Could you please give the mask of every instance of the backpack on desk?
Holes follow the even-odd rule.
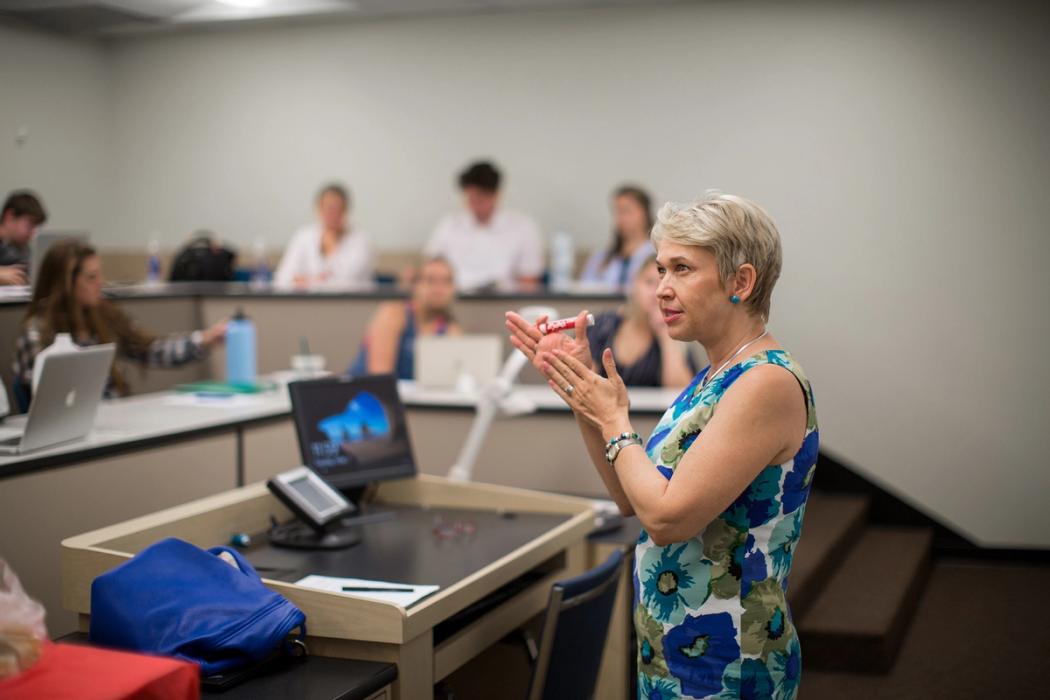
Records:
[[[199,664],[204,677],[223,674],[258,663],[281,651],[292,653],[287,637],[298,627],[300,641],[305,635],[305,616],[292,602],[266,587],[250,564],[238,552],[226,547],[216,547],[206,551],[184,541],[172,537],[153,544],[128,561],[94,579],[91,589],[90,639],[92,644],[177,657]],[[218,556],[226,551],[237,564],[235,568]]]
[[[169,278],[170,282],[195,281],[211,281],[222,282],[234,280],[236,252],[229,248],[213,242],[209,235],[201,235],[188,242],[176,255],[173,261]]]

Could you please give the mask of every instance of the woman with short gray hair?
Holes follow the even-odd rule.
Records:
[[[552,389],[573,409],[588,452],[610,494],[625,515],[636,515],[644,528],[635,551],[635,624],[638,642],[639,698],[795,698],[800,681],[801,651],[785,593],[816,462],[819,441],[812,390],[800,366],[767,330],[772,292],[780,273],[782,257],[779,233],[769,215],[755,203],[733,195],[709,194],[694,203],[664,205],[652,232],[662,279],[657,293],[667,330],[676,340],[700,342],[711,362],[674,401],[644,444],[631,425],[627,392],[608,349],[601,357],[608,379],[595,371],[586,339],[586,311],[577,316],[575,339],[563,334],[544,335],[516,314],[507,314],[511,340],[546,376]]]

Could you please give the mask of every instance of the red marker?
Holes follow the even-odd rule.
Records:
[[[566,330],[575,329],[576,318],[572,317],[538,324],[538,328],[541,333],[545,335]],[[587,314],[587,326],[593,326],[595,322],[594,314]]]

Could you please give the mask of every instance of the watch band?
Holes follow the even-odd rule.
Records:
[[[606,446],[605,455],[607,461],[611,466],[623,448],[632,445],[642,446],[643,444],[639,434],[633,433],[623,433],[611,439]]]
[[[640,436],[635,432],[624,432],[616,436],[615,436],[608,441],[606,447],[608,448],[613,446],[617,442],[623,440],[632,438],[640,441]]]

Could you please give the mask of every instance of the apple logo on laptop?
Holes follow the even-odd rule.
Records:
[[[65,406],[68,408],[72,408],[76,400],[76,389],[72,389],[66,396],[65,401]]]

